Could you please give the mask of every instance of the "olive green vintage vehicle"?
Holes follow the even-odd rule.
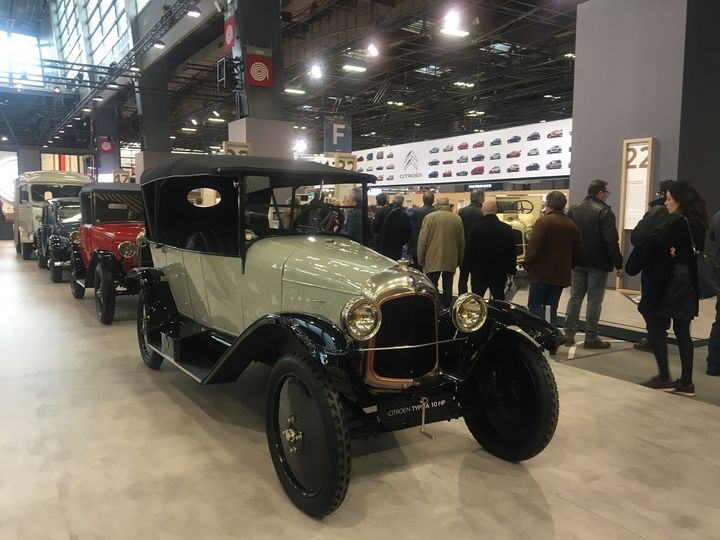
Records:
[[[148,367],[157,370],[166,359],[201,384],[235,382],[251,362],[262,362],[271,367],[266,396],[266,431],[270,455],[283,488],[294,503],[305,513],[319,518],[335,510],[344,500],[350,480],[350,439],[418,426],[431,439],[427,426],[431,423],[463,417],[473,437],[490,453],[510,461],[528,460],[546,447],[553,436],[558,418],[558,397],[554,378],[543,349],[556,350],[559,336],[549,325],[519,306],[462,294],[450,309],[443,309],[437,291],[425,275],[368,249],[367,187],[375,177],[308,162],[268,158],[224,156],[175,157],[143,174],[141,184],[146,214],[146,247],[152,255],[153,266],[136,269],[141,281],[137,332],[141,357]],[[316,195],[308,205],[299,206],[300,194],[334,185],[337,192],[357,184],[363,199],[353,209],[326,203]],[[353,241],[345,232],[363,240]]]

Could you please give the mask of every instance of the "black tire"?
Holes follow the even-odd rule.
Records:
[[[96,265],[94,277],[94,288],[96,312],[102,324],[111,324],[114,320],[116,293],[112,271],[106,262],[101,261]]]
[[[165,358],[148,348],[147,315],[147,308],[143,291],[140,290],[138,302],[137,327],[138,343],[142,359],[145,365],[149,368],[155,370],[159,369]]]
[[[51,256],[48,262],[48,264],[51,274],[51,281],[54,283],[60,283],[62,280],[63,268],[59,266],[55,266],[53,258]]]
[[[349,484],[351,467],[350,440],[342,407],[338,393],[333,389],[324,370],[308,356],[300,354],[287,354],[280,358],[271,372],[266,399],[266,432],[269,449],[276,472],[286,494],[299,509],[313,517],[320,518],[336,510],[345,498]],[[293,443],[289,438],[298,433],[302,434],[300,440]]]
[[[31,243],[22,243],[21,246],[22,259],[25,260],[30,260],[32,256],[33,248],[33,244]]]
[[[48,269],[48,261],[44,255],[43,256],[42,250],[39,246],[37,250],[37,255],[38,267],[44,269]]]
[[[479,360],[462,394],[463,415],[471,434],[486,451],[507,461],[518,462],[532,458],[546,448],[552,438],[556,428],[559,414],[559,400],[555,380],[546,357],[535,347],[518,336],[501,336],[490,343],[488,349]]]
[[[72,296],[77,299],[83,299],[85,292],[85,287],[78,283],[77,272],[77,262],[74,254],[71,253],[70,272],[70,285]]]

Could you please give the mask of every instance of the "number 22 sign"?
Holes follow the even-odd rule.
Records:
[[[649,204],[653,178],[653,172],[652,168],[653,162],[654,138],[643,138],[641,139],[628,139],[623,142],[623,163],[621,179],[621,212],[620,217],[624,230],[630,230],[634,228],[646,212]]]

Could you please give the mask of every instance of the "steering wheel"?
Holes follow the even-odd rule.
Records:
[[[534,209],[534,204],[531,200],[522,199],[517,201],[512,205],[516,211],[521,214],[530,214]]]
[[[324,232],[337,233],[341,231],[345,222],[345,214],[340,207],[327,203],[305,205],[303,209],[290,226],[290,231],[305,233]]]

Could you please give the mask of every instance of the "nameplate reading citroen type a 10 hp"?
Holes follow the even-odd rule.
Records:
[[[380,421],[384,424],[395,424],[403,425],[408,427],[420,425],[422,420],[422,412],[423,406],[420,399],[414,399],[401,398],[382,403],[378,407],[378,416]],[[452,393],[445,393],[434,396],[428,396],[425,417],[425,423],[430,423],[454,417],[453,412],[458,406]]]

